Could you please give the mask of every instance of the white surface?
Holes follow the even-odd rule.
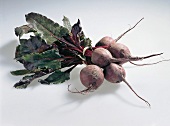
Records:
[[[62,23],[63,15],[69,17],[72,24],[76,22],[78,18],[80,18],[84,32],[88,36],[96,43],[101,37],[108,35],[115,38],[137,22],[139,20],[143,17],[145,18],[135,29],[130,32],[119,41],[127,45],[130,49],[133,55],[137,55],[141,56],[153,53],[164,52],[163,57],[152,58],[143,62],[152,62],[160,60],[163,58],[170,59],[170,1],[166,0],[138,1],[133,0],[121,1],[107,0],[93,1],[89,0],[83,1],[72,1],[66,0],[64,3],[58,0],[36,1],[31,0],[27,1],[21,0],[0,0],[0,74],[0,125],[3,126],[65,126],[114,126],[169,126],[170,120],[170,67],[170,62],[165,62],[152,66],[138,67],[128,64],[124,66],[127,73],[127,80],[137,92],[151,103],[151,109],[148,108],[145,103],[137,98],[128,88],[124,83],[117,85],[111,84],[105,81],[103,85],[95,92],[85,96],[77,94],[72,94],[67,91],[67,85],[72,83],[72,89],[76,88],[81,89],[85,88],[80,84],[79,73],[83,66],[80,66],[73,71],[71,75],[72,80],[60,85],[54,85],[48,86],[39,84],[36,80],[24,90],[18,90],[13,88],[13,84],[17,82],[22,77],[15,77],[9,74],[10,71],[22,68],[22,65],[13,60],[15,49],[18,43],[17,38],[14,34],[14,28],[21,25],[26,24],[24,15],[30,12],[37,12],[47,16],[57,22]]]

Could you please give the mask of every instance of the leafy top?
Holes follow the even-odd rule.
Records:
[[[62,83],[70,79],[70,73],[78,64],[82,64],[84,60],[86,64],[90,63],[90,56],[92,50],[91,45],[91,40],[85,37],[84,33],[80,24],[79,18],[77,22],[72,26],[68,18],[64,16],[62,22],[63,20],[63,26],[61,26],[45,16],[37,13],[31,13],[25,15],[28,24],[15,28],[15,32],[16,36],[19,36],[20,44],[16,48],[15,59],[24,65],[25,69],[13,71],[10,73],[17,76],[20,75],[26,75],[19,82],[14,85],[14,87],[19,88],[25,88],[35,79],[41,77],[45,75],[50,74],[47,78],[43,80],[39,80],[40,83],[45,84],[51,84],[51,83],[55,84]],[[30,36],[30,39],[21,39],[22,35],[30,32],[34,32],[34,36]],[[86,46],[89,52],[90,53],[83,53]],[[65,72],[61,69],[66,67],[70,67]]]

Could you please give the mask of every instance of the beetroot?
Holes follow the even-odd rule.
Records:
[[[119,43],[113,43],[113,44],[111,43],[109,47],[108,48],[108,49],[111,53],[114,58],[117,58],[117,60],[120,60],[119,64],[123,64],[127,62],[128,61],[131,63],[135,65],[136,64],[130,61],[137,61],[145,59],[156,56],[164,54],[162,53],[154,54],[142,57],[132,56],[131,57],[131,53],[128,47],[123,44]]]
[[[75,93],[85,93],[90,91],[95,90],[103,83],[104,79],[104,75],[102,69],[96,65],[87,65],[87,66],[83,68],[80,72],[80,79],[82,83],[87,89],[80,91],[79,92],[76,88],[77,91],[74,92],[69,90],[70,92]]]
[[[111,53],[113,57],[118,58],[127,58],[131,57],[131,54],[129,48],[123,44],[119,43],[114,43],[110,44],[110,45],[108,49]]]
[[[125,71],[123,67],[114,63],[111,63],[111,64],[104,68],[104,76],[106,80],[112,83],[118,83],[124,80],[122,80],[122,76],[125,77],[126,75]]]
[[[96,43],[95,47],[104,46],[109,46],[111,42],[112,43],[115,43],[115,41],[112,37],[106,36],[104,37],[100,40],[100,41]]]
[[[89,65],[87,66],[81,70],[80,75],[80,79],[83,85],[88,88],[90,85],[93,85],[93,89],[97,89],[103,82],[104,78],[104,76],[103,72],[101,68],[95,65]]]
[[[124,63],[129,61],[131,63],[135,65],[136,64],[131,61],[136,61],[141,60],[155,56],[160,55],[163,53],[155,54],[143,57],[134,57],[130,56],[130,52],[128,48],[125,46],[121,46],[124,44],[117,43],[112,45],[118,45],[118,47],[116,46],[114,46],[118,48],[113,49],[115,54],[113,54],[114,57],[112,57],[112,54],[106,49],[101,47],[96,48],[92,53],[91,58],[91,62],[96,65],[98,65],[98,66],[103,68],[104,67],[105,67],[111,63],[123,64]],[[122,48],[122,52],[121,50],[120,48]]]
[[[103,67],[107,66],[110,62],[110,60],[112,57],[111,53],[106,49],[102,48],[96,48],[93,52],[91,58],[92,63],[93,63],[101,67]]]
[[[115,83],[122,82],[122,81],[126,83],[129,88],[134,92],[136,96],[145,102],[150,106],[149,102],[147,101],[137,94],[127,81],[126,82],[125,75],[126,75],[125,71],[123,67],[113,63],[111,63],[111,64],[107,66],[104,70],[104,75],[105,79],[109,81],[110,82]]]

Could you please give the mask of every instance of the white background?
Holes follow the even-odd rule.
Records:
[[[24,90],[15,89],[13,86],[22,77],[17,77],[10,75],[10,71],[23,68],[23,66],[14,60],[13,61],[15,49],[18,44],[18,39],[14,33],[14,28],[21,25],[26,24],[24,15],[30,12],[36,12],[44,15],[61,24],[62,22],[63,15],[67,16],[73,25],[79,17],[84,31],[86,35],[91,38],[94,44],[105,35],[115,38],[132,26],[143,17],[145,18],[136,28],[124,36],[119,42],[123,43],[129,47],[134,56],[142,56],[157,53],[164,52],[164,54],[156,58],[152,58],[139,63],[148,63],[170,58],[170,1],[166,0],[147,0],[141,1],[129,0],[125,1],[107,0],[87,0],[83,1],[79,0],[66,0],[62,2],[58,0],[49,0],[43,1],[27,0],[0,0],[0,125],[3,126],[65,126],[122,126],[169,126],[170,120],[170,62],[163,62],[156,65],[139,67],[134,66],[130,64],[125,64],[124,67],[127,73],[126,79],[136,91],[136,92],[149,101],[151,105],[151,109],[147,107],[147,105],[133,94],[123,82],[117,85],[109,83],[105,81],[101,87],[93,93],[83,96],[79,94],[72,94],[67,91],[67,85],[72,83],[72,91],[75,87],[81,89],[85,88],[81,84],[79,78],[79,72],[84,66],[77,67],[71,74],[71,79],[63,84],[55,85],[41,85],[36,80]]]

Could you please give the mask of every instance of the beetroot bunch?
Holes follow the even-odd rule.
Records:
[[[129,51],[128,47],[123,44],[119,43],[115,40],[110,37],[106,36],[107,37],[104,37],[96,44],[91,56],[91,60],[92,64],[88,65],[81,70],[80,75],[80,79],[82,83],[86,88],[85,90],[79,91],[76,89],[78,91],[73,92],[73,91],[70,92],[75,93],[85,93],[96,90],[99,86],[103,83],[104,79],[112,83],[116,83],[125,82],[128,86],[136,95],[138,97],[142,100],[144,101],[150,106],[149,102],[144,99],[137,94],[125,79],[126,75],[125,69],[122,66],[124,63],[129,62],[141,60],[155,56],[161,55],[163,53],[155,54],[143,57],[137,57],[131,56],[130,49]]]
[[[80,91],[76,89],[76,91],[71,91],[68,85],[68,90],[73,93],[79,93],[84,94],[98,89],[105,79],[112,83],[116,83],[125,82],[131,90],[135,93],[137,97],[144,101],[150,106],[150,104],[136,93],[125,79],[126,75],[125,69],[122,66],[124,63],[129,62],[135,65],[150,65],[148,64],[136,64],[132,62],[141,60],[155,56],[161,55],[162,53],[141,57],[132,56],[128,47],[122,44],[117,41],[128,32],[134,28],[143,18],[132,27],[125,32],[116,39],[107,36],[102,38],[93,48],[90,39],[86,37],[80,25],[80,19],[72,26],[68,18],[64,16],[63,21],[63,26],[40,14],[31,12],[25,16],[28,24],[15,28],[15,33],[19,38],[20,44],[16,48],[15,56],[15,60],[24,65],[24,69],[13,71],[10,73],[16,76],[20,75],[24,76],[21,80],[14,85],[15,88],[26,88],[33,80],[41,77],[48,74],[47,78],[37,80],[42,84],[57,84],[62,83],[70,79],[70,73],[77,65],[86,64],[86,67],[83,68],[80,73],[80,79],[82,83],[86,88],[86,89]],[[29,39],[24,39],[22,35],[32,33]]]

